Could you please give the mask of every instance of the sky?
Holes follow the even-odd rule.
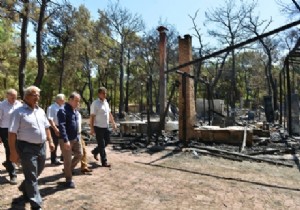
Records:
[[[189,15],[193,16],[198,9],[199,11],[199,19],[198,17],[199,26],[203,28],[202,24],[205,20],[204,12],[211,9],[224,5],[225,0],[119,0],[121,6],[127,8],[130,12],[140,14],[144,20],[147,28],[149,30],[158,26],[159,20],[165,21],[172,25],[174,25],[181,36],[188,34],[192,35],[193,32],[192,27],[192,22]],[[274,21],[269,29],[274,29],[287,23],[288,22],[286,17],[280,13],[280,7],[276,2],[279,0],[257,0],[258,4],[257,12],[261,15],[263,19],[269,19],[271,16]],[[77,7],[82,4],[86,6],[90,11],[94,19],[98,18],[97,9],[105,10],[110,0],[70,0],[71,4]],[[283,0],[286,2],[292,2],[292,0]],[[112,0],[112,2],[116,2],[116,0]]]
[[[140,15],[144,21],[146,26],[146,31],[158,27],[159,22],[166,22],[174,26],[181,36],[188,34],[192,35],[194,34],[192,22],[189,15],[194,16],[195,12],[199,9],[197,23],[198,27],[200,27],[204,42],[214,43],[214,41],[206,34],[207,27],[202,26],[205,21],[205,12],[207,11],[224,5],[225,0],[119,0],[121,6],[127,8],[131,13]],[[280,11],[280,7],[277,3],[278,0],[257,0],[258,5],[257,12],[262,19],[270,19],[272,16],[273,22],[269,27],[268,30],[274,29],[293,21],[287,19]],[[98,19],[98,10],[105,10],[110,1],[115,2],[118,0],[69,0],[72,5],[76,7],[83,5],[90,11],[93,19]],[[32,31],[29,35],[30,42],[34,44],[35,42],[35,35],[33,31],[31,25],[29,31]],[[35,57],[35,49],[30,54]],[[193,46],[197,45],[196,41],[192,41]],[[292,0],[281,0],[287,2],[292,2]],[[247,2],[248,0],[243,0]]]

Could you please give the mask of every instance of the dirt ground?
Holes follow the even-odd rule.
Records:
[[[292,168],[272,166],[264,163],[248,162],[238,162],[205,156],[194,157],[192,153],[180,152],[173,152],[171,148],[152,154],[146,152],[134,154],[130,151],[114,151],[110,145],[107,150],[109,161],[112,165],[112,169],[98,167],[90,152],[95,145],[87,145],[89,163],[93,170],[92,175],[81,175],[79,169],[74,177],[76,189],[67,189],[63,188],[64,179],[62,173],[63,166],[50,166],[47,158],[47,165],[40,178],[40,190],[44,201],[43,208],[48,210],[87,209],[130,209],[135,210],[140,209],[144,210],[151,209],[253,209],[300,209],[300,173],[297,167]],[[30,209],[29,203],[24,203],[16,186],[8,184],[8,176],[3,166],[0,164],[0,183],[1,187],[0,200],[0,209]],[[4,161],[4,150],[1,144],[0,149],[0,162]],[[18,177],[19,182],[24,178],[20,171]]]

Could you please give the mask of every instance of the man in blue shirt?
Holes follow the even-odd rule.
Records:
[[[57,114],[58,120],[58,124],[60,135],[60,139],[59,141],[63,156],[64,160],[64,173],[66,180],[66,187],[71,188],[75,188],[75,185],[72,179],[72,172],[75,167],[82,158],[82,146],[80,140],[80,136],[78,123],[79,117],[77,109],[80,103],[80,95],[74,91],[70,96],[68,101],[63,108],[59,110]],[[72,154],[75,155],[72,160]]]

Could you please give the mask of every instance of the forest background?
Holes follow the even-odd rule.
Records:
[[[84,104],[81,105],[88,109],[95,97],[97,88],[101,86],[107,87],[111,106],[114,113],[128,112],[130,104],[138,104],[140,111],[144,111],[147,99],[151,113],[155,113],[159,106],[159,56],[158,47],[159,35],[156,29],[161,25],[167,28],[167,70],[178,66],[178,39],[179,33],[176,27],[176,23],[170,23],[166,20],[158,20],[157,27],[147,28],[143,18],[142,14],[134,13],[118,1],[109,1],[104,8],[97,8],[97,15],[91,15],[91,11],[84,5],[75,5],[73,1],[57,0],[5,0],[0,2],[0,98],[5,98],[5,89],[14,88],[18,90],[22,99],[24,86],[35,85],[42,89],[40,105],[44,108],[50,104],[56,94],[61,93],[68,95],[75,90],[81,94]],[[299,37],[299,31],[298,26],[285,31],[262,39],[238,49],[232,50],[221,55],[198,63],[193,66],[195,97],[213,99],[213,98],[224,99],[233,109],[244,101],[246,107],[255,107],[260,104],[263,96],[268,95],[273,97],[275,109],[278,96],[278,80],[279,74],[283,67],[286,55],[295,45]],[[193,59],[204,57],[216,51],[236,44],[269,31],[277,18],[267,17],[259,10],[258,1],[226,0],[210,8],[195,8],[189,15],[182,11],[182,15],[188,16],[189,22],[185,24],[190,26],[190,33],[193,37]],[[276,5],[288,22],[295,20],[299,17],[299,1],[293,0],[285,1],[277,0]],[[299,66],[293,65],[292,88],[294,92],[299,91]],[[167,90],[171,89],[173,83],[180,77],[175,73],[169,73],[167,77]],[[34,33],[35,42],[31,41]],[[179,96],[176,91],[175,99]]]

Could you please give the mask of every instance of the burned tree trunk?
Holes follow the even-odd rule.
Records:
[[[25,70],[27,59],[27,44],[26,42],[27,34],[29,19],[29,14],[30,10],[29,5],[29,0],[23,0],[24,5],[24,9],[21,13],[22,24],[21,31],[21,50],[20,54],[21,54],[19,66],[19,92],[22,99],[24,95],[24,91],[23,89],[25,85]]]
[[[38,71],[37,75],[35,79],[34,85],[39,87],[41,85],[44,74],[44,62],[42,52],[42,33],[44,22],[45,13],[48,1],[49,0],[42,0],[42,3],[40,8],[40,12],[39,16],[37,29],[36,36],[36,52],[38,67]]]

